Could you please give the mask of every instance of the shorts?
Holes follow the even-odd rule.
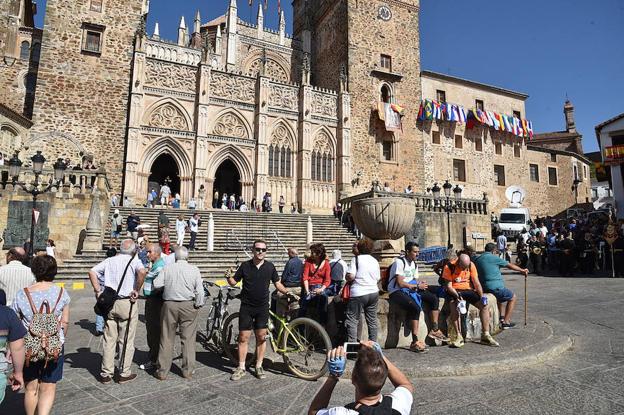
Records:
[[[23,369],[23,375],[25,383],[35,380],[46,383],[56,383],[62,379],[64,358],[64,351],[62,351],[57,361],[49,361],[44,369],[45,363],[44,361],[36,362],[30,362],[27,367],[26,364]]]
[[[479,304],[481,300],[481,298],[476,291],[472,290],[456,290],[458,294],[462,297],[463,300],[470,304],[475,305]]]
[[[239,331],[244,331],[264,329],[268,327],[269,311],[268,307],[264,305],[260,307],[253,307],[242,304],[239,311]]]
[[[502,303],[505,302],[509,301],[513,298],[514,294],[512,291],[506,288],[501,288],[493,290],[485,291],[492,294],[496,297],[497,301]]]

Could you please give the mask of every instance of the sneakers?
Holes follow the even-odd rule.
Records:
[[[236,368],[232,375],[231,374],[230,380],[235,381],[237,381],[241,379],[246,374],[244,368],[237,367],[239,368]]]
[[[516,323],[510,322],[511,323],[507,323],[501,322],[501,325],[500,325],[503,330],[505,330],[513,328],[516,326]]]
[[[111,383],[113,379],[109,376],[99,375],[97,378],[98,382],[102,384],[109,384]]]
[[[448,342],[449,340],[449,338],[443,334],[440,330],[434,331],[433,330],[429,332],[428,337],[432,339],[437,340],[444,342]]]
[[[481,343],[487,345],[495,347],[499,347],[500,346],[498,342],[495,340],[493,338],[489,333],[483,333],[481,336]]]
[[[130,382],[136,379],[137,375],[138,374],[131,374],[127,376],[124,376],[126,377],[120,375],[118,378],[117,382],[120,384],[122,384]]]
[[[265,379],[266,377],[265,373],[262,367],[256,367],[255,370],[255,376],[259,379]]]
[[[464,342],[463,337],[460,335],[459,335],[449,343],[449,347],[455,348],[459,348],[463,347],[465,343]]]
[[[156,363],[149,361],[148,361],[144,363],[140,365],[139,364],[139,368],[146,371],[151,370],[156,368]]]

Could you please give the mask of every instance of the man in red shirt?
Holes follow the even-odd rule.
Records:
[[[326,291],[331,283],[331,268],[327,257],[325,248],[322,243],[317,243],[310,246],[311,256],[305,261],[302,280],[303,286],[300,305],[299,316],[305,316],[310,303],[316,303],[319,316],[319,322],[324,326],[327,321],[327,311],[328,297]]]
[[[459,322],[460,312],[459,307],[464,314],[467,309],[467,303],[471,304],[479,309],[480,318],[482,327],[481,343],[496,347],[500,346],[492,337],[488,331],[490,319],[489,311],[487,307],[487,297],[484,296],[483,290],[479,281],[476,266],[471,262],[470,257],[466,254],[460,254],[457,260],[451,261],[445,266],[442,276],[446,283],[446,291],[451,302],[450,303],[451,320],[455,328],[457,334],[450,343],[451,347],[461,348],[464,344]]]

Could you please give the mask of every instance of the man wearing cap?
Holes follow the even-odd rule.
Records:
[[[528,270],[506,261],[496,255],[496,243],[489,243],[485,245],[485,252],[473,261],[477,269],[479,280],[485,292],[493,294],[496,298],[500,316],[501,329],[509,329],[514,327],[516,324],[511,322],[511,315],[514,309],[517,297],[512,291],[505,287],[500,269],[504,267],[525,275],[525,279],[528,275]],[[502,307],[506,304],[504,312]]]
[[[466,254],[462,252],[457,259],[448,263],[444,268],[442,278],[446,284],[445,288],[450,301],[450,317],[456,333],[449,345],[456,348],[461,348],[464,344],[459,323],[460,313],[466,314],[467,302],[478,308],[482,327],[481,343],[496,347],[500,346],[489,333],[489,327],[490,317],[483,291],[478,276],[476,266],[471,262],[470,257]]]

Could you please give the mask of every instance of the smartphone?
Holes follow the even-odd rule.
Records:
[[[353,342],[345,342],[343,346],[344,350],[347,355],[356,355],[361,348],[361,343]]]

